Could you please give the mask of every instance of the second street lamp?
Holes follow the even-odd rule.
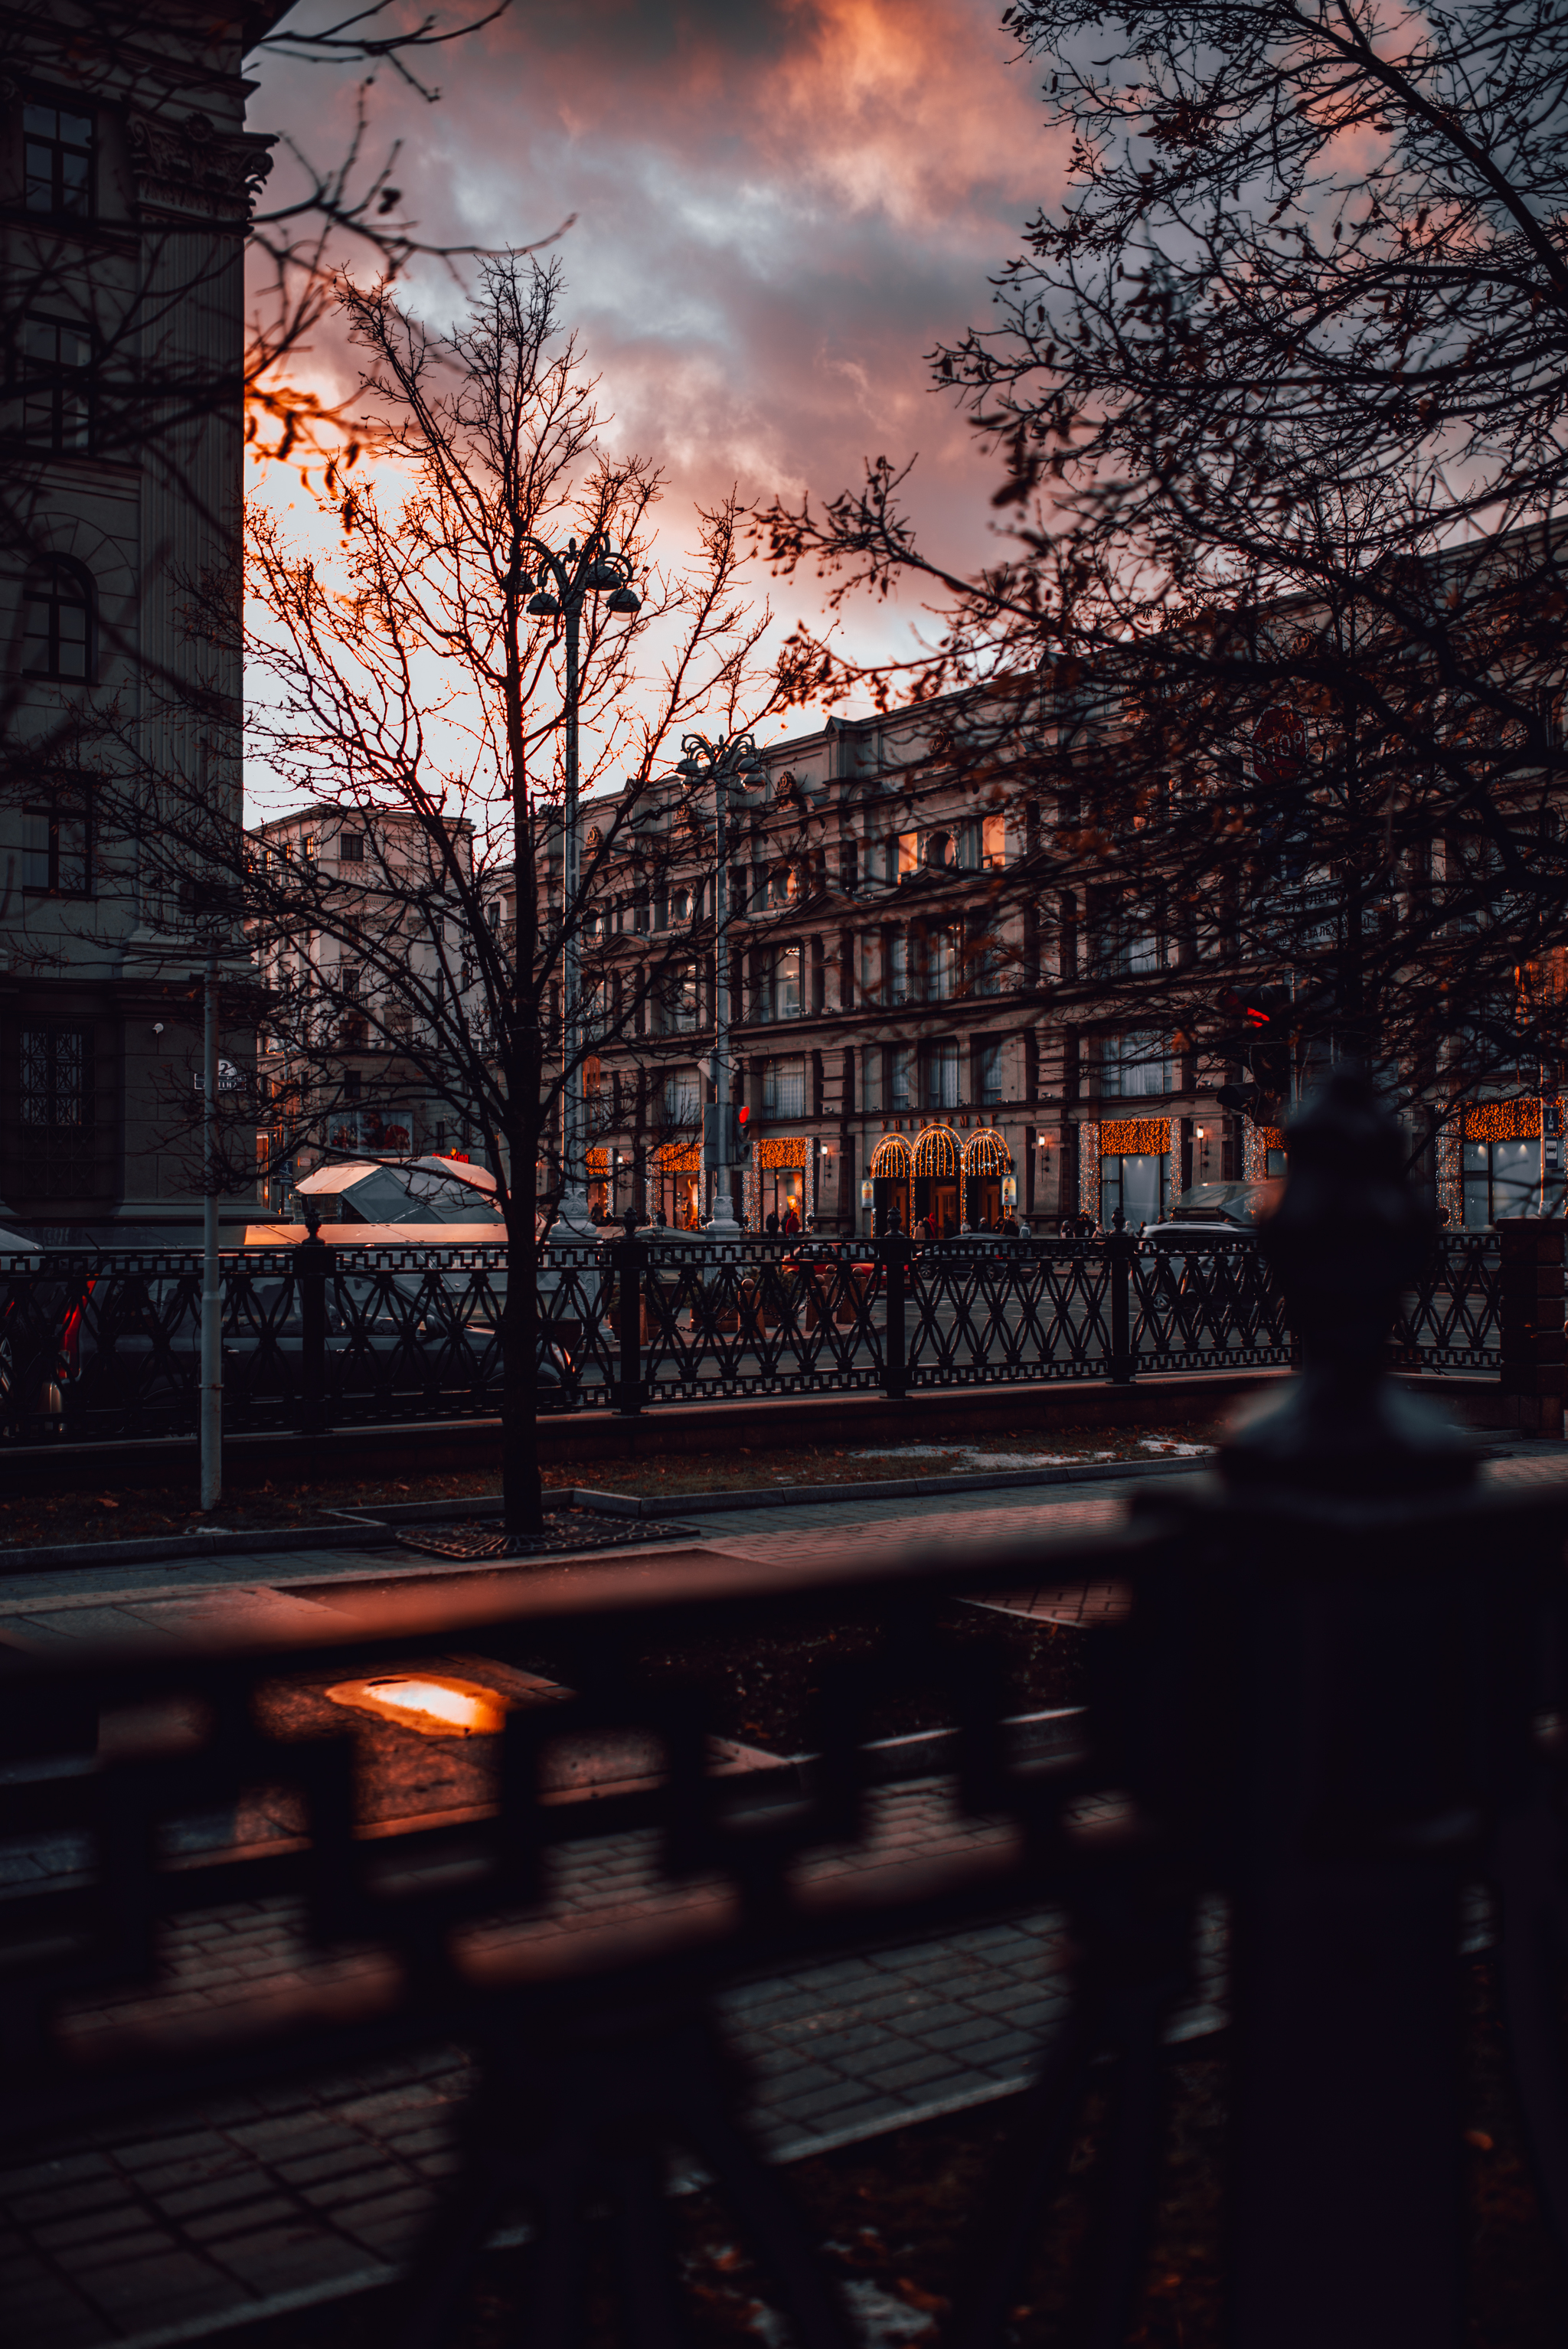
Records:
[[[715,796],[715,1046],[709,1070],[715,1095],[711,1120],[705,1114],[705,1164],[715,1172],[714,1195],[708,1229],[720,1238],[738,1235],[727,1178],[730,1165],[738,1162],[738,1143],[730,1098],[728,968],[727,821],[729,788],[758,789],[765,775],[752,736],[710,740],[694,733],[683,739],[683,756],[678,771],[690,785],[711,781]]]
[[[535,537],[519,534],[513,554],[514,582],[521,590],[532,584],[521,571],[525,554],[533,560],[541,585],[525,606],[530,616],[564,622],[565,667],[562,924],[562,1194],[551,1241],[593,1241],[599,1237],[588,1205],[580,1058],[580,956],[577,931],[580,850],[578,828],[581,621],[587,596],[604,593],[607,611],[630,616],[641,609],[641,600],[631,585],[631,563],[595,532],[581,548],[573,536],[563,557]]]

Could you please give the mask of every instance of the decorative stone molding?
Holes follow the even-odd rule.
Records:
[[[128,127],[132,166],[139,195],[144,202],[167,202],[245,214],[270,172],[275,135],[220,131],[207,116],[196,113],[179,122],[141,115],[130,116]]]

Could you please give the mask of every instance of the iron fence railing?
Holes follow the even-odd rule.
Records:
[[[1276,1368],[1290,1364],[1293,1346],[1279,1292],[1250,1238],[1163,1245],[1118,1233],[1102,1241],[970,1237],[915,1247],[896,1235],[874,1241],[643,1233],[542,1251],[539,1296],[545,1333],[571,1367],[561,1399],[629,1413],[665,1402],[776,1395],[912,1390]],[[489,1414],[500,1409],[508,1257],[505,1246],[357,1247],[317,1242],[223,1255],[223,1420],[231,1431],[306,1430]],[[199,1390],[201,1258],[194,1251],[47,1252],[0,1260],[0,1431],[9,1443],[175,1435],[196,1428]],[[1496,1234],[1445,1234],[1421,1282],[1406,1293],[1392,1344],[1402,1368],[1494,1372],[1501,1369],[1501,1252]]]

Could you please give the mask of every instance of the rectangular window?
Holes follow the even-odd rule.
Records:
[[[881,1048],[873,1047],[865,1050],[862,1055],[862,1110],[867,1112],[880,1112],[884,1106],[883,1053]]]
[[[798,1119],[805,1115],[805,1063],[803,1059],[768,1060],[764,1064],[762,1100],[763,1113],[766,1117]]]
[[[771,959],[771,1018],[777,1021],[798,1019],[802,1013],[802,948],[796,945],[774,949]]]
[[[976,1065],[978,1101],[982,1106],[999,1104],[1004,1099],[1002,1077],[1002,1060],[1003,1047],[1000,1041],[986,1041],[977,1048]]]
[[[24,890],[61,896],[84,897],[92,895],[91,817],[86,804],[78,801],[31,806],[25,811],[22,875]]]
[[[64,454],[87,453],[90,444],[90,340],[81,329],[50,319],[31,316],[22,323],[23,422],[25,438],[32,447]]]
[[[667,1128],[695,1126],[699,1121],[697,1090],[689,1072],[665,1075],[662,1081],[661,1101],[663,1124]]]
[[[1101,1094],[1111,1099],[1162,1095],[1170,1089],[1166,1037],[1156,1031],[1130,1031],[1101,1039]]]
[[[912,1112],[915,1107],[915,1054],[913,1047],[901,1045],[890,1048],[888,1062],[889,1091],[888,1108],[895,1113]]]
[[[858,844],[851,836],[841,843],[840,856],[840,875],[841,886],[845,892],[854,890],[858,884]]]
[[[958,991],[962,957],[961,934],[953,929],[944,927],[928,932],[926,942],[926,981],[925,995],[928,1001],[950,1000]]]
[[[672,969],[664,975],[659,987],[663,1032],[688,1032],[696,1029],[698,1018],[697,976],[695,967],[688,965]]]
[[[908,999],[909,952],[907,936],[903,932],[891,934],[888,941],[889,963],[887,1002],[893,1007],[904,1006]]]
[[[1542,1144],[1537,1139],[1500,1142],[1466,1142],[1462,1147],[1463,1221],[1466,1228],[1480,1229],[1510,1217],[1538,1216],[1552,1210],[1542,1204]]]
[[[982,826],[982,862],[985,870],[999,870],[1005,865],[1006,854],[1006,820],[1002,814],[985,816]]]
[[[93,1142],[92,1030],[51,1027],[22,1030],[20,1102],[22,1182],[47,1196],[79,1196],[94,1190]]]
[[[351,864],[364,863],[365,839],[363,834],[356,832],[344,832],[339,836],[339,855],[341,863]]]
[[[862,1003],[874,1003],[879,999],[881,978],[880,964],[881,940],[877,933],[866,932],[859,936],[859,989]]]
[[[926,1106],[933,1110],[953,1110],[959,1102],[959,1046],[956,1040],[938,1040],[926,1047]]]
[[[918,871],[919,853],[918,834],[913,831],[898,835],[896,846],[897,857],[896,874],[900,881]]]
[[[93,210],[93,118],[46,104],[30,103],[24,107],[25,174],[25,204],[28,213],[88,217]]]

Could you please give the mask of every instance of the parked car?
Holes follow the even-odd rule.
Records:
[[[1216,1240],[1253,1235],[1258,1224],[1273,1212],[1284,1192],[1284,1178],[1268,1178],[1264,1180],[1202,1184],[1191,1186],[1179,1196],[1166,1219],[1146,1227],[1143,1237],[1165,1247],[1196,1237],[1201,1229]]]

